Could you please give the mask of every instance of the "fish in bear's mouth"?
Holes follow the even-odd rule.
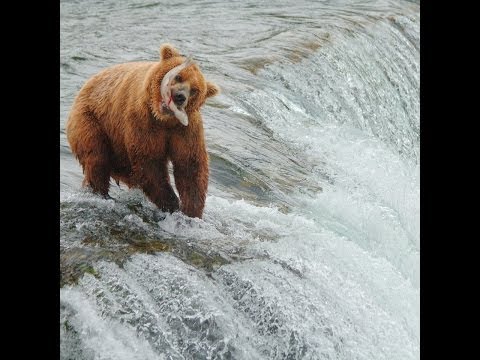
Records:
[[[162,112],[165,114],[174,115],[180,122],[183,126],[188,126],[188,116],[184,108],[178,108],[175,103],[172,99],[171,87],[171,83],[177,74],[187,67],[193,64],[191,58],[187,58],[187,60],[181,64],[173,68],[166,73],[163,78],[161,82],[160,90],[162,101]]]

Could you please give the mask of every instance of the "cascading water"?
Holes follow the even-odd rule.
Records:
[[[61,84],[60,135],[61,164],[60,245],[61,284],[60,345],[63,359],[419,359],[419,324],[419,44],[419,3],[403,1],[295,1],[265,2],[249,1],[147,2],[143,0],[113,1],[61,1]],[[138,191],[112,185],[111,194],[116,200],[104,200],[81,189],[82,170],[70,151],[64,134],[65,122],[75,94],[87,78],[106,66],[128,61],[157,59],[160,44],[171,41],[183,54],[191,54],[208,79],[222,87],[222,94],[208,101],[203,110],[211,173],[204,219],[190,219],[179,213],[163,214]]]

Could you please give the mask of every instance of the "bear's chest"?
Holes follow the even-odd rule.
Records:
[[[173,152],[178,152],[179,147],[183,148],[187,146],[184,141],[185,135],[183,129],[177,126],[173,127],[157,126],[152,126],[149,130],[140,140],[142,142],[143,152],[154,158],[170,158]]]

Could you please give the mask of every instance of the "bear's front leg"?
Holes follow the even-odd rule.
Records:
[[[148,181],[143,183],[142,189],[146,195],[161,211],[166,212],[172,213],[175,211],[179,210],[179,201],[177,196],[171,186],[169,182],[163,180],[158,182]]]
[[[181,204],[181,211],[186,215],[190,217],[195,217],[202,218],[208,185],[208,179],[209,175],[208,170],[208,157],[205,150],[200,156],[193,159],[189,159],[181,161],[173,161],[175,184],[179,193]]]
[[[162,211],[171,213],[175,211],[179,210],[179,202],[178,198],[170,184],[167,164],[167,160],[142,160],[137,159],[132,164],[133,178],[139,188],[140,187],[148,198]]]

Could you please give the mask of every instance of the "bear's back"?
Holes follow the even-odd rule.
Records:
[[[79,97],[87,101],[92,106],[96,108],[104,103],[116,107],[115,102],[119,100],[124,101],[130,97],[135,96],[143,96],[143,88],[145,77],[149,69],[156,63],[154,62],[134,62],[115,65],[107,68],[92,76],[85,84],[79,92]]]

